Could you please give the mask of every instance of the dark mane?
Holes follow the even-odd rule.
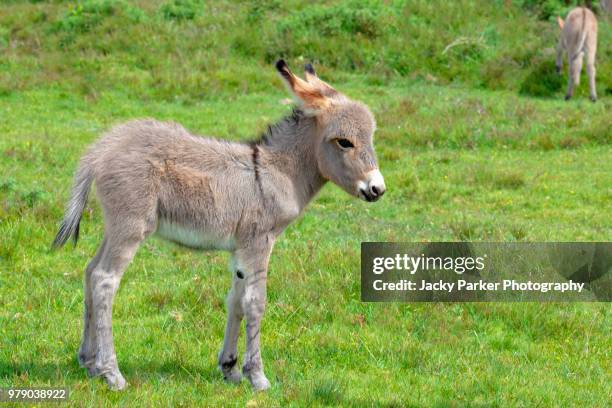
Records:
[[[293,107],[292,112],[277,122],[277,123],[268,125],[266,130],[261,134],[259,138],[248,142],[248,144],[262,146],[269,146],[277,139],[290,136],[293,132],[291,132],[292,129],[296,129],[299,125],[300,121],[305,118],[304,112],[299,107]]]

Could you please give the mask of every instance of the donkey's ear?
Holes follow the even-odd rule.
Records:
[[[331,86],[327,83],[320,79],[317,75],[312,64],[309,63],[304,66],[305,74],[305,78],[308,83],[312,85],[320,91],[325,96],[329,98],[339,99],[340,97],[339,93]]]
[[[564,25],[564,20],[559,16],[557,16],[557,21],[560,28],[561,29],[563,29]]]
[[[329,98],[323,94],[322,89],[294,75],[290,70],[285,61],[281,59],[276,64],[276,68],[291,92],[303,106],[307,110],[315,113],[329,106],[330,102]]]
[[[313,66],[311,63],[307,63],[304,68],[306,81],[310,82],[315,79],[318,79],[317,75]]]

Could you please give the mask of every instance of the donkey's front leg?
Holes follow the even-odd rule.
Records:
[[[241,251],[236,252],[239,270],[244,273],[244,292],[241,302],[242,308],[246,317],[246,348],[243,366],[243,373],[249,380],[255,390],[264,390],[270,388],[270,383],[264,374],[260,348],[260,327],[266,304],[266,281],[269,257],[272,247],[272,239],[265,237],[254,247]]]
[[[228,313],[222,352],[220,352],[218,361],[219,367],[224,376],[224,379],[230,382],[237,383],[241,381],[241,374],[237,364],[237,343],[240,329],[240,325],[244,315],[241,302],[244,295],[245,281],[244,276],[244,272],[232,265],[232,287],[229,293],[226,301]]]

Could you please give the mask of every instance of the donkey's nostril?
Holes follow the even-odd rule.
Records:
[[[380,185],[371,185],[369,189],[372,198],[376,199],[376,200],[383,196],[385,192],[385,187]]]

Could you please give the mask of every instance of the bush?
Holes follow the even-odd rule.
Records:
[[[199,13],[204,6],[201,1],[195,0],[173,0],[160,6],[160,11],[163,17],[168,20],[193,20]]]
[[[361,6],[354,2],[348,4],[329,7],[325,6],[316,5],[305,10],[301,13],[293,15],[279,22],[277,27],[279,34],[286,36],[291,35],[297,37],[303,37],[308,36],[314,33],[325,36],[336,36],[344,34],[355,35],[361,34],[362,36],[373,38],[382,33],[382,28],[378,22],[381,12],[381,8],[376,5],[370,8]]]
[[[561,74],[557,74],[555,68],[555,62],[551,59],[546,59],[548,60],[535,61],[529,71],[529,73],[521,84],[519,91],[521,94],[539,97],[547,97],[554,96],[563,89],[563,77]]]
[[[587,6],[597,14],[601,11],[600,0],[582,1],[558,0],[515,0],[515,3],[522,8],[532,12],[541,20],[550,20],[556,18],[556,16],[561,16],[564,18],[571,9],[578,6]]]
[[[517,0],[516,2],[521,7],[534,13],[540,20],[548,20],[552,17],[559,15],[565,16],[570,8],[568,2],[561,0]]]
[[[139,9],[131,6],[126,1],[120,0],[91,0],[78,4],[72,8],[60,19],[55,24],[55,30],[75,34],[81,34],[89,32],[90,30],[101,23],[104,19],[123,14],[133,21],[139,21],[145,14]]]

